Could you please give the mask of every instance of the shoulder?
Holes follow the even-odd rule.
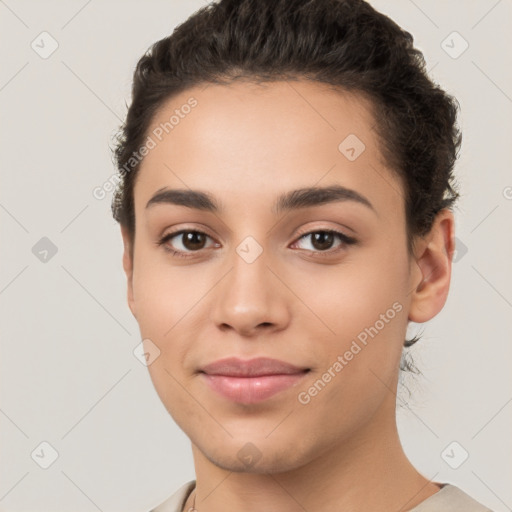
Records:
[[[181,512],[186,500],[194,488],[196,481],[192,480],[185,484],[180,487],[175,493],[168,498],[162,503],[155,507],[148,512]]]
[[[410,511],[411,512],[492,512],[491,510],[474,499],[457,486],[451,484],[445,483],[441,489],[435,494],[431,496]]]
[[[488,508],[481,504],[455,485],[445,483],[439,491],[417,506],[409,511],[411,512],[493,512]],[[162,503],[156,507],[151,509],[149,512],[181,512],[185,502],[195,486],[195,479],[183,485],[172,495]]]

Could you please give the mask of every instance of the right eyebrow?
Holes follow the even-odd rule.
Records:
[[[215,213],[221,211],[222,209],[219,203],[208,193],[194,190],[174,189],[168,189],[164,187],[156,192],[146,205],[146,209],[157,204],[171,204],[183,206],[200,210],[209,211]]]

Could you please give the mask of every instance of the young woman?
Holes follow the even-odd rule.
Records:
[[[456,125],[456,102],[426,76],[422,54],[413,47],[411,35],[362,0],[222,0],[201,9],[139,60],[134,76],[133,99],[115,152],[122,179],[111,206],[122,231],[129,306],[139,324],[153,384],[168,412],[191,440],[196,477],[153,511],[250,512],[423,511],[488,511],[455,485],[428,480],[414,468],[402,449],[396,426],[396,392],[404,349],[419,339],[405,340],[408,322],[426,322],[442,310],[449,290],[454,242],[453,205],[457,197],[452,176],[461,137]]]

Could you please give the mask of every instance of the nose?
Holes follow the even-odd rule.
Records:
[[[269,334],[286,328],[290,320],[290,307],[289,300],[291,295],[275,268],[271,268],[272,264],[268,260],[264,251],[258,258],[250,262],[235,252],[230,261],[230,269],[214,289],[213,304],[211,311],[211,317],[216,326],[223,331],[233,330],[240,335],[250,337],[265,333]]]

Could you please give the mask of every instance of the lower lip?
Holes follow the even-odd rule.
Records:
[[[220,375],[201,374],[208,384],[212,389],[226,398],[239,403],[255,403],[263,401],[286,389],[298,384],[308,372],[293,374],[285,374],[250,377],[235,377]]]

